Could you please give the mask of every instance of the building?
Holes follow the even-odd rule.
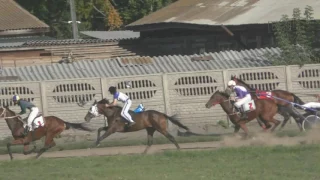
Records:
[[[126,29],[140,32],[140,47],[153,55],[174,54],[188,54],[229,50],[250,49],[255,48],[274,47],[273,27],[272,23],[281,19],[282,15],[286,14],[291,16],[294,8],[299,8],[303,11],[308,4],[314,8],[314,17],[320,20],[320,5],[317,0],[306,0],[304,1],[296,0],[285,1],[271,0],[180,0],[167,6],[126,26]]]

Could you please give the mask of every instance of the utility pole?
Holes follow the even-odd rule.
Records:
[[[76,18],[75,5],[74,0],[69,0],[70,5],[70,9],[72,22],[73,38],[73,39],[77,39],[75,40],[79,39],[78,34],[78,30]]]

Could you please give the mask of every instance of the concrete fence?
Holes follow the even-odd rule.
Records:
[[[14,94],[18,94],[21,98],[25,98],[29,100],[39,107],[44,115],[54,115],[71,122],[84,122],[84,117],[94,100],[100,100],[103,98],[112,98],[108,91],[108,87],[112,85],[117,87],[121,91],[128,94],[133,101],[132,110],[140,103],[143,103],[147,109],[151,109],[166,113],[170,115],[179,114],[182,122],[188,125],[193,125],[202,126],[210,124],[216,124],[218,120],[227,120],[226,115],[219,105],[209,109],[205,109],[205,104],[213,93],[217,90],[224,90],[232,75],[235,75],[254,87],[261,90],[269,90],[278,89],[287,90],[294,93],[306,102],[317,100],[310,94],[315,94],[320,93],[320,64],[301,66],[279,66],[244,69],[233,69],[209,71],[158,74],[139,76],[134,76],[111,78],[100,78],[80,79],[60,80],[37,82],[24,82],[0,83],[0,101],[2,105],[8,103],[14,111],[19,112],[18,106],[13,106],[11,99]],[[3,119],[0,123],[0,138],[11,135],[6,123]],[[98,127],[105,125],[104,117],[102,117],[92,120],[93,126]],[[76,104],[81,101],[89,102],[83,108]],[[133,87],[128,89],[125,85],[125,81],[131,81]]]

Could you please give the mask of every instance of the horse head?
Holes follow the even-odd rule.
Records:
[[[218,90],[210,97],[210,98],[206,104],[206,106],[205,104],[206,108],[212,108],[210,107],[217,105],[215,104],[219,104],[223,102],[227,99],[229,98],[229,94],[225,93],[226,92],[222,92]]]
[[[85,119],[86,122],[90,122],[92,118],[99,117],[100,115],[104,115],[108,117],[114,113],[113,107],[109,108],[104,105],[109,104],[110,104],[110,101],[106,98],[99,101],[95,100],[89,109],[84,119]]]

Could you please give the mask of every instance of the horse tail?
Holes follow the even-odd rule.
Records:
[[[188,127],[184,125],[178,120],[176,116],[178,115],[169,116],[165,114],[163,115],[168,119],[174,124],[188,131],[190,131]]]
[[[94,131],[89,128],[85,126],[84,127],[84,123],[72,123],[64,121],[66,127],[64,128],[67,130],[69,130],[71,128],[80,130],[89,131],[91,131],[89,132]]]

